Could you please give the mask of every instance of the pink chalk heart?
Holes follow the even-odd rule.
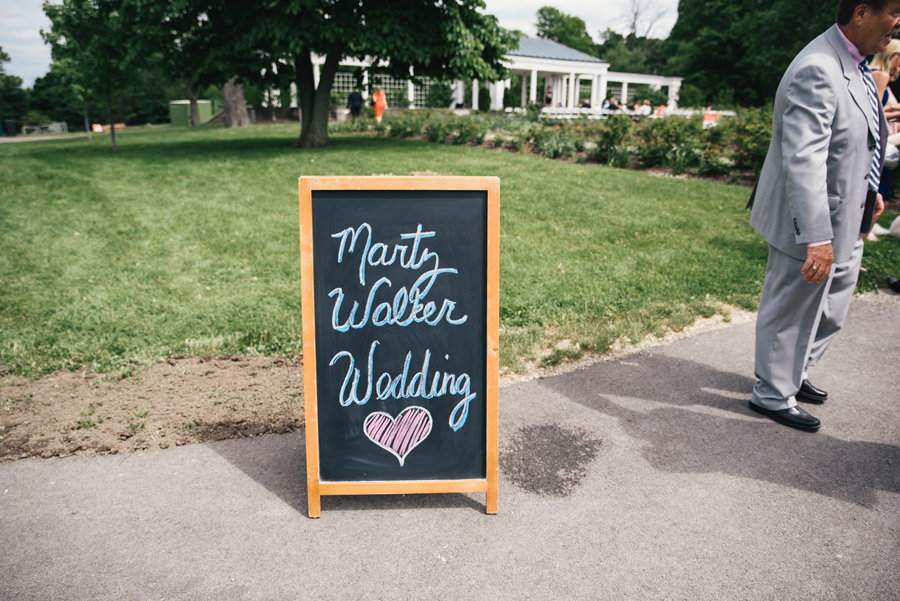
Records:
[[[365,435],[378,446],[388,451],[397,457],[403,467],[406,456],[430,434],[432,427],[432,417],[426,409],[418,406],[410,406],[401,411],[396,419],[384,412],[374,412],[366,417],[363,428]]]

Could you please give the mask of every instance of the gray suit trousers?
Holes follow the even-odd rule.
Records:
[[[770,245],[763,293],[761,298],[756,330],[755,372],[758,380],[754,387],[751,402],[774,411],[796,406],[795,396],[809,367],[814,367],[843,325],[857,281],[863,252],[863,243],[860,237],[847,261],[834,264],[830,276],[819,284],[810,284],[802,279],[801,271],[804,261],[791,257]]]

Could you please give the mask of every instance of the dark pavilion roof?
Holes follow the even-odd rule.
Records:
[[[551,40],[537,39],[522,37],[519,42],[519,48],[507,53],[508,55],[551,59],[573,61],[601,63],[607,62],[600,59]]]

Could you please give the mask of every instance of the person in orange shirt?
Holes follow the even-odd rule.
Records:
[[[388,108],[385,94],[380,87],[376,87],[373,96],[373,101],[377,123],[381,123],[382,119],[382,114],[385,109]]]

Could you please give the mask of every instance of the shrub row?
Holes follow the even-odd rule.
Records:
[[[552,159],[578,157],[577,160],[588,160],[623,168],[635,160],[645,167],[669,166],[676,175],[691,169],[699,174],[727,174],[733,171],[760,170],[771,139],[771,109],[750,109],[739,112],[737,116],[723,119],[714,127],[704,128],[701,114],[691,118],[673,116],[663,119],[646,119],[635,123],[628,115],[615,115],[603,120],[559,121],[536,121],[532,116],[475,114],[463,117],[443,110],[406,111],[385,117],[381,125],[367,117],[351,122],[331,124],[332,132],[372,132],[376,135],[403,138],[421,138],[438,143],[481,145],[490,138],[492,146],[522,153],[530,152]]]

